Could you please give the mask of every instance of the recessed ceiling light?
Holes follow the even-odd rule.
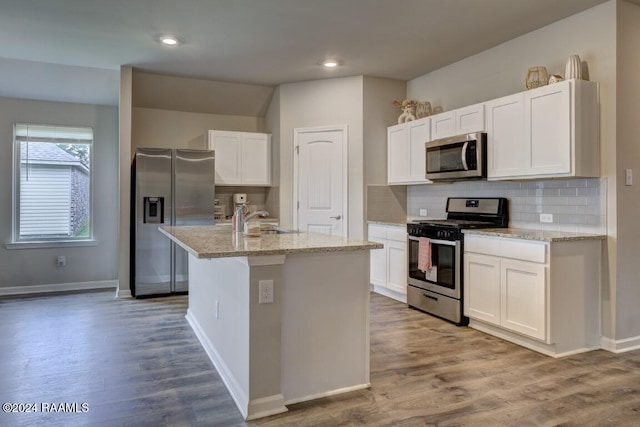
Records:
[[[178,40],[176,37],[172,36],[162,36],[161,38],[160,36],[160,41],[163,45],[172,46],[176,45],[178,44]]]
[[[333,68],[338,66],[338,61],[334,60],[326,60],[323,62],[323,66],[327,68]]]

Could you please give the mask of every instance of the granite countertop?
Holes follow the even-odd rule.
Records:
[[[208,258],[276,255],[300,253],[309,253],[332,252],[377,249],[383,248],[382,244],[314,233],[263,234],[258,237],[249,237],[239,233],[232,232],[230,223],[206,226],[167,226],[159,227],[160,231],[197,258]]]
[[[603,240],[608,237],[605,235],[580,233],[569,232],[553,231],[534,230],[510,228],[496,228],[492,229],[466,229],[462,231],[466,234],[485,235],[490,236],[522,239],[529,240],[552,242],[586,240]]]

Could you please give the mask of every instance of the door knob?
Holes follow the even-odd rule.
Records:
[[[332,219],[340,220],[341,219],[341,215],[339,215],[330,217]]]

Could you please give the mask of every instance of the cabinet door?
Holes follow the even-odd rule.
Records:
[[[390,289],[399,293],[406,294],[407,280],[407,256],[406,241],[400,242],[398,241],[386,240],[388,263],[387,262],[388,278],[387,287]]]
[[[505,328],[541,340],[547,340],[547,310],[546,269],[545,265],[506,259],[501,260],[501,325]]]
[[[527,175],[559,175],[571,173],[571,81],[565,81],[536,89],[525,93],[525,140],[530,148],[524,152],[526,164],[525,171]]]
[[[387,160],[388,184],[401,183],[406,183],[409,179],[409,150],[408,129],[405,124],[400,124],[388,128],[387,132],[388,136],[387,143]]]
[[[381,249],[374,249],[370,250],[370,283],[379,286],[387,286],[387,244],[386,240],[378,237],[369,236],[368,240],[373,242],[385,244],[385,247]]]
[[[242,162],[242,175],[241,180],[243,185],[260,185],[267,186],[271,184],[271,158],[270,135],[258,133],[243,133]]]
[[[409,143],[409,157],[410,181],[418,183],[429,183],[432,181],[425,179],[426,171],[426,152],[425,143],[430,140],[430,119],[424,118],[414,121],[408,123],[407,128]]]
[[[461,134],[484,131],[485,127],[484,104],[478,104],[455,110],[455,130],[456,134]]]
[[[525,165],[524,120],[524,94],[520,94],[504,97],[485,104],[487,116],[487,159],[488,165],[487,173],[488,179],[515,176],[520,176],[524,173]]]
[[[500,326],[500,259],[496,257],[473,253],[464,253],[464,314],[470,318],[480,320]]]
[[[431,117],[431,137],[433,140],[453,136],[455,135],[455,111],[451,111],[443,113]]]
[[[234,185],[241,184],[242,132],[209,131],[209,148],[215,151],[215,185],[221,185],[229,184]]]

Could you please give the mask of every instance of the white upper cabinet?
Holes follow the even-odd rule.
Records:
[[[436,115],[431,117],[431,139],[433,140],[468,133],[483,131],[485,130],[485,121],[484,104],[476,104]]]
[[[425,178],[426,172],[426,160],[425,143],[430,140],[430,118],[423,118],[417,120],[389,127],[387,131],[387,160],[388,184],[423,184],[432,182]]]
[[[269,134],[209,130],[209,149],[215,150],[215,170],[216,174],[215,181],[216,185],[242,185],[265,186],[271,185],[271,143]]]
[[[524,117],[524,94],[519,94],[503,97],[486,103],[487,119],[487,173],[489,179],[493,178],[510,177],[521,174],[525,170]]]
[[[495,100],[486,103],[487,112],[488,152],[488,179],[579,177],[596,177],[600,176],[599,165],[599,120],[597,83],[580,80],[568,80]]]

